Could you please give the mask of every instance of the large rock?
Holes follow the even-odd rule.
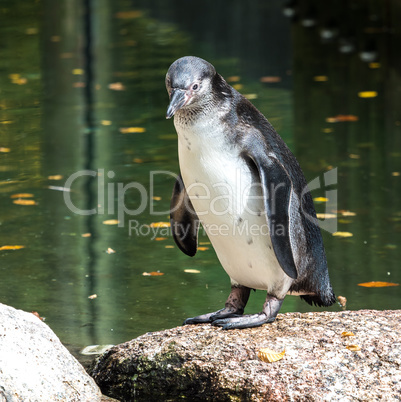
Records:
[[[93,380],[73,356],[67,350],[49,327],[33,314],[0,304],[0,401],[100,401],[101,397],[100,391]]]
[[[116,346],[98,358],[90,371],[104,393],[122,401],[137,400],[176,400],[187,397],[191,400],[298,401],[401,400],[401,311],[360,311],[280,314],[275,322],[259,328],[227,331],[207,325],[178,327],[160,332],[146,334],[126,343]],[[257,356],[260,348],[268,348],[280,352],[285,349],[285,354],[282,360],[272,363],[261,362]],[[346,331],[352,332],[356,336],[341,336]]]

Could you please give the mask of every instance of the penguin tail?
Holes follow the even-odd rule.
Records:
[[[312,306],[315,305],[315,306],[324,307],[328,307],[332,305],[336,302],[336,297],[331,288],[330,288],[328,292],[326,294],[322,295],[301,295],[300,297]]]

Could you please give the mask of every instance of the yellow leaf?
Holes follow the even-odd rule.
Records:
[[[194,269],[185,269],[184,272],[189,273],[200,273],[201,271]]]
[[[24,199],[16,199],[12,201],[14,202],[13,203],[17,205],[26,205],[24,206],[31,205],[36,205],[36,202],[34,200]]]
[[[163,241],[168,239],[165,237],[157,237],[156,236],[155,241]]]
[[[120,127],[119,131],[124,134],[127,133],[143,133],[147,130],[145,128],[141,127],[125,127],[121,128]]]
[[[199,245],[209,245],[212,243],[208,242],[199,242]]]
[[[96,299],[97,298],[97,294],[93,294],[87,297],[90,299]]]
[[[172,249],[175,247],[171,245],[166,245],[165,248],[168,249]]]
[[[115,219],[109,219],[111,220],[107,220],[103,221],[103,224],[108,225],[115,225],[119,224],[119,220]]]
[[[160,201],[162,198],[159,196],[153,196],[152,199],[156,201]]]
[[[348,345],[345,347],[349,350],[354,351],[359,351],[361,350],[360,346],[356,345]]]
[[[108,86],[109,89],[117,91],[121,91],[125,90],[125,86],[120,82],[116,82],[114,83],[110,83]]]
[[[254,93],[249,93],[251,94],[244,94],[244,98],[245,97],[250,100],[253,100],[258,98],[258,95]]]
[[[315,76],[314,79],[314,81],[319,82],[324,82],[328,81],[328,77],[326,76]]]
[[[14,194],[9,197],[13,199],[18,198],[30,198],[34,197],[34,195],[30,193],[16,193],[18,194]]]
[[[360,283],[359,282],[358,286],[367,287],[386,287],[399,286],[399,284],[398,283],[394,283],[378,281],[370,281],[372,282]]]
[[[348,216],[348,217],[352,216],[356,216],[356,213],[355,212],[347,211],[341,211],[342,216]]]
[[[277,76],[263,76],[265,77],[261,77],[260,80],[263,83],[274,83],[281,82],[281,77]]]
[[[240,76],[231,76],[227,78],[227,82],[236,82],[240,81]]]
[[[0,147],[0,152],[6,153],[10,152],[10,148],[4,147]]]
[[[315,197],[313,200],[317,202],[325,202],[329,201],[329,199],[325,197]]]
[[[77,69],[73,69],[72,72],[73,75],[82,75],[84,74],[84,70],[79,68],[75,68]]]
[[[234,83],[233,88],[237,90],[241,90],[243,87],[243,85],[241,84],[235,84]]]
[[[139,163],[137,164],[143,163],[143,159],[138,158],[134,158],[133,161],[135,163]]]
[[[114,251],[113,249],[109,247],[106,251],[107,254],[111,254],[115,253],[115,249]]]
[[[354,122],[359,120],[358,116],[352,115],[336,115],[338,116],[330,117],[326,118],[326,122],[330,123],[345,122]]]
[[[101,120],[101,125],[108,126],[112,124],[112,121],[108,120]]]
[[[401,174],[400,172],[393,172],[390,174],[394,177],[399,177]]]
[[[4,246],[0,246],[0,251],[3,250],[18,250],[26,247],[22,245],[6,245]]]
[[[151,223],[150,226],[152,228],[161,228],[170,227],[170,222],[153,222],[155,223]]]
[[[342,296],[338,296],[338,301],[342,307],[345,307],[347,302],[347,301],[346,297]]]
[[[378,93],[375,91],[362,91],[357,93],[360,98],[372,98],[378,96]]]
[[[81,236],[85,238],[91,237],[91,233],[83,233]]]
[[[332,235],[336,237],[344,237],[342,238],[351,237],[353,236],[353,234],[349,232],[345,232],[337,231],[339,232],[334,232]]]
[[[200,251],[205,251],[209,249],[210,248],[206,247],[201,246],[200,248],[199,246],[197,250]]]
[[[324,128],[321,130],[325,133],[330,133],[334,131],[332,128]]]
[[[284,357],[285,351],[284,349],[282,352],[276,352],[271,350],[267,348],[263,348],[259,350],[258,354],[258,358],[264,362],[268,362],[270,363],[275,362],[280,360]]]
[[[381,66],[381,64],[377,62],[372,62],[368,64],[369,68],[374,69],[380,68]]]
[[[341,335],[342,337],[346,337],[355,336],[353,332],[349,331],[345,331],[341,333]]]
[[[48,176],[48,179],[51,180],[62,180],[63,178],[63,176],[61,175],[52,175]]]

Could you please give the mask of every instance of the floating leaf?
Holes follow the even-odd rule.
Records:
[[[0,147],[0,152],[7,153],[11,151],[11,149],[6,147]]]
[[[237,90],[241,90],[243,87],[243,85],[241,84],[235,84],[234,83],[233,88]]]
[[[282,352],[276,352],[271,350],[267,348],[261,348],[258,353],[258,357],[261,361],[270,363],[275,362],[280,360],[284,357],[285,351],[284,349]]]
[[[337,211],[339,212],[343,215],[341,216],[348,216],[348,217],[352,216],[356,216],[356,213],[355,212],[347,211]]]
[[[5,246],[0,246],[0,251],[5,250],[18,250],[26,247],[22,245],[3,245]]]
[[[170,222],[153,222],[155,223],[151,223],[150,226],[152,228],[165,228],[170,227]]]
[[[390,174],[394,177],[399,177],[401,174],[400,172],[393,172]]]
[[[332,235],[336,237],[344,237],[342,238],[351,237],[353,236],[353,234],[349,232],[345,232],[337,231],[339,232],[334,232]]]
[[[93,294],[89,296],[88,295],[88,299],[96,299],[97,298],[97,294]]]
[[[207,247],[201,246],[200,248],[199,246],[197,250],[200,251],[205,251],[209,249],[209,247]]]
[[[209,245],[212,243],[205,241],[207,242],[199,242],[199,245]]]
[[[120,127],[119,131],[124,134],[127,133],[143,133],[147,130],[145,128],[141,127],[125,127],[121,128]]]
[[[240,76],[231,76],[227,78],[227,82],[236,82],[240,81]]]
[[[116,251],[109,247],[106,251],[107,254],[112,254],[116,252]]]
[[[160,276],[164,275],[164,273],[157,271],[154,271],[150,272],[143,272],[142,275],[145,276]]]
[[[91,233],[85,233],[81,235],[82,237],[86,238],[91,237]]]
[[[319,82],[324,82],[328,81],[328,77],[326,76],[315,76],[314,79],[314,81]]]
[[[281,77],[277,76],[265,76],[260,78],[260,82],[265,83],[276,83],[281,82]]]
[[[248,99],[249,100],[253,100],[258,98],[258,95],[254,93],[249,93],[251,94],[244,94],[244,97]]]
[[[324,128],[321,130],[325,133],[332,133],[334,130],[331,128]]]
[[[108,225],[117,225],[119,224],[119,220],[115,219],[109,219],[111,220],[107,220],[103,221],[103,224]]]
[[[359,120],[358,116],[352,115],[336,115],[338,116],[330,117],[326,118],[326,122],[330,123],[345,122],[354,122]]]
[[[63,178],[63,176],[58,174],[59,175],[52,175],[48,176],[48,179],[51,180],[62,180]]]
[[[163,241],[168,239],[165,237],[157,237],[153,240],[158,241]]]
[[[372,98],[377,96],[379,94],[375,91],[362,91],[357,93],[360,98]]]
[[[329,199],[325,197],[315,197],[313,200],[316,202],[325,202],[329,201]]]
[[[359,345],[348,345],[345,347],[349,350],[354,351],[360,351],[361,349]]]
[[[184,269],[184,272],[189,273],[195,273],[193,274],[198,273],[202,272],[196,269]]]
[[[162,198],[159,196],[153,196],[152,199],[156,201],[160,201]]]
[[[171,245],[166,245],[165,248],[168,249],[172,249],[175,247]]]
[[[110,83],[108,86],[109,89],[117,91],[122,91],[126,89],[124,85],[120,82],[116,82],[114,83]]]
[[[75,68],[77,69],[73,69],[72,72],[73,75],[82,75],[84,74],[84,70],[80,68]]]
[[[399,286],[399,284],[397,283],[386,282],[380,281],[370,281],[372,282],[359,283],[358,286],[367,287],[386,287]]]
[[[381,66],[382,65],[378,62],[372,62],[368,64],[369,68],[374,69],[380,68]]]
[[[360,155],[356,154],[349,154],[349,157],[352,159],[360,159]]]
[[[13,203],[17,205],[36,205],[36,202],[34,200],[24,199],[17,199],[13,200]]]
[[[13,199],[20,198],[30,198],[34,197],[34,194],[28,193],[16,193],[18,194],[14,194],[9,197]]]
[[[106,126],[110,126],[112,123],[112,121],[108,120],[101,120],[101,125]]]

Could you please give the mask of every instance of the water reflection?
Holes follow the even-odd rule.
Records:
[[[151,176],[150,171],[178,171],[176,136],[171,122],[164,119],[168,99],[164,89],[164,75],[171,62],[182,55],[195,54],[209,60],[263,111],[295,153],[310,181],[332,167],[338,167],[338,209],[357,214],[339,217],[339,230],[353,233],[353,238],[341,239],[324,234],[334,291],[347,297],[349,308],[401,308],[399,288],[363,289],[356,283],[374,280],[401,281],[399,270],[401,219],[400,192],[401,146],[399,25],[401,8],[396,1],[347,4],[342,8],[331,2],[329,12],[317,2],[295,1],[298,10],[291,20],[283,15],[284,1],[231,2],[228,9],[225,2],[208,2],[194,12],[189,1],[99,1],[87,15],[85,9],[91,2],[67,1],[38,3],[5,1],[0,32],[5,44],[0,63],[4,73],[0,77],[0,176],[1,222],[0,245],[23,244],[25,249],[0,252],[0,301],[22,309],[39,311],[64,342],[78,346],[90,344],[122,342],[140,334],[180,324],[185,317],[222,306],[228,291],[228,280],[211,249],[200,251],[195,259],[188,258],[173,246],[172,238],[156,241],[149,233],[129,231],[129,215],[120,220],[124,227],[104,225],[105,220],[118,219],[118,206],[122,201],[122,188],[132,182],[153,190],[143,213],[134,217],[137,228],[167,219],[167,214],[153,216],[152,210],[167,211],[174,178],[166,174]],[[97,177],[83,174],[76,179],[68,196],[79,210],[97,209],[97,215],[78,215],[66,207],[64,186],[68,176],[86,170],[97,172]],[[133,210],[139,206],[140,194],[134,187],[124,192],[125,207]],[[297,298],[287,298],[281,311],[307,311],[311,308]],[[11,194],[32,193],[37,206],[13,205]],[[259,291],[250,300],[249,311],[258,310],[265,296]],[[375,45],[374,63],[361,55],[372,41]],[[162,271],[165,276],[143,277],[143,271]],[[374,98],[361,98],[359,92],[377,92]],[[305,27],[304,18],[316,18],[313,27]],[[143,132],[122,132],[120,128],[141,128]],[[200,274],[183,273],[186,268],[198,269]],[[339,116],[354,116],[348,121],[337,121]],[[314,197],[324,196],[324,189],[314,191]],[[338,32],[328,39],[330,29]],[[344,43],[349,45],[346,52],[341,50]],[[321,213],[326,205],[318,204]]]

